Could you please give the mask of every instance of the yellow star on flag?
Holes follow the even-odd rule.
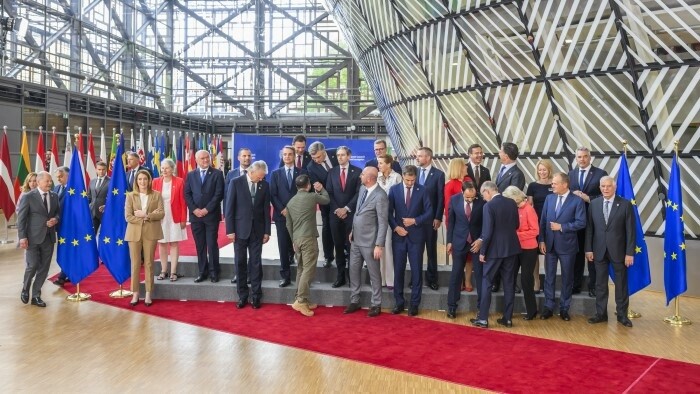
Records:
[[[65,244],[65,240],[66,242],[65,238],[61,237],[60,239],[59,237],[59,243],[61,244]]]
[[[89,242],[90,241],[92,240],[92,236],[88,234],[87,233],[85,237],[84,238],[84,239]]]
[[[87,198],[88,196],[88,195],[87,191],[83,190],[83,193],[82,191],[81,196]]]
[[[638,254],[642,252],[642,248],[638,246],[636,246],[635,249],[635,254]]]
[[[118,195],[119,193],[119,192],[118,188],[114,188],[112,192],[114,196],[115,195]]]
[[[68,192],[71,196],[75,194],[75,189],[72,188],[68,190]]]
[[[671,256],[672,260],[676,260],[677,259],[677,255],[676,253],[672,253]]]
[[[678,209],[678,204],[673,204],[672,207],[673,211],[677,211]]]
[[[79,245],[79,241],[76,239],[75,238],[72,242],[73,247],[74,246],[78,246]]]
[[[104,237],[103,241],[105,244],[109,244],[110,242],[110,238],[108,237]]]
[[[667,207],[670,207],[672,203],[671,200],[667,200],[665,204]]]
[[[685,250],[686,248],[686,247],[685,243],[681,243],[679,246],[680,246],[681,250]]]
[[[636,205],[636,201],[637,200],[634,199],[630,200],[630,201],[632,205]]]
[[[121,246],[123,245],[123,241],[122,239],[118,239],[117,242],[118,245]]]

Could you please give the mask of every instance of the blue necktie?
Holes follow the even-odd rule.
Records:
[[[585,170],[580,170],[579,185],[579,190],[583,191],[584,181]]]
[[[291,191],[292,185],[292,178],[291,169],[288,168],[287,171],[287,177],[288,187]]]
[[[497,178],[497,182],[499,182],[505,171],[506,167],[504,166],[502,166],[500,170]]]
[[[562,202],[563,196],[560,195],[558,198],[558,201],[555,210],[555,215],[559,215],[558,214],[562,205]]]
[[[201,176],[200,174],[201,180],[201,182],[204,183],[205,178],[206,174],[206,170],[201,170]]]
[[[368,191],[366,188],[361,198],[360,203],[358,209],[362,207],[364,203],[368,193]]]
[[[420,184],[423,185],[424,185],[426,178],[426,170],[424,167],[421,171]]]

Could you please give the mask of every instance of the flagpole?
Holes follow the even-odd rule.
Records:
[[[0,245],[9,244],[14,242],[14,240],[10,239],[9,238],[9,229],[8,222],[5,218],[4,212],[1,216],[3,217],[4,221],[5,235],[3,239],[0,239]]]
[[[628,308],[627,317],[630,319],[640,318],[642,317],[641,313],[639,313],[631,309],[631,308],[632,307]],[[628,140],[622,140],[623,148],[623,153],[626,158],[627,152]]]
[[[80,290],[79,284],[80,283],[76,284],[76,293],[70,295],[66,297],[67,300],[73,302],[79,302],[89,300],[91,297],[91,295],[87,293],[81,293]]]
[[[693,324],[690,320],[680,315],[680,307],[679,302],[680,294],[674,298],[674,315],[665,318],[663,321],[673,326],[681,326]],[[674,149],[677,160],[678,157],[678,147],[679,141],[675,139],[674,144]]]
[[[108,295],[112,298],[123,298],[134,295],[133,294],[133,292],[129,290],[124,290],[122,284],[119,284],[119,289],[112,292]]]

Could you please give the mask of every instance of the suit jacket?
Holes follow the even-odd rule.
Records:
[[[391,168],[400,175],[402,174],[402,169],[400,163],[396,160],[395,159],[392,163]],[[371,160],[370,160],[365,163],[365,168],[370,166],[374,167],[378,169],[378,160],[379,159],[375,158]]]
[[[280,212],[285,209],[292,197],[297,194],[297,188],[294,181],[298,175],[305,173],[306,171],[302,169],[301,170],[296,167],[293,167],[292,172],[292,181],[290,186],[287,180],[286,166],[285,168],[284,166],[272,172],[270,184],[271,196],[271,202],[273,206],[273,210],[274,214],[273,219],[277,222],[285,221],[286,219]]]
[[[480,253],[490,259],[504,258],[516,255],[522,252],[517,234],[517,230],[519,225],[519,214],[517,205],[514,200],[505,197],[499,194],[495,196],[483,206],[483,226],[481,235],[482,243]]]
[[[433,163],[429,172],[427,173],[423,187],[425,188],[432,210],[432,219],[442,221],[444,213],[444,196],[445,176],[444,172],[435,167]],[[418,182],[420,178],[421,168],[418,168],[418,174],[415,180]],[[427,225],[432,226],[432,220]]]
[[[316,218],[316,205],[328,205],[330,201],[327,191],[323,189],[318,193],[312,191],[308,192],[304,190],[297,193],[287,204],[288,214],[286,218],[286,227],[293,242],[297,241],[303,238],[318,238],[318,234]]]
[[[591,165],[590,170],[586,172],[585,177],[584,184],[580,186],[579,179],[579,173],[580,169],[577,167],[569,172],[570,184],[570,190],[575,191],[579,190],[588,195],[591,201],[602,195],[600,188],[600,179],[609,174],[604,170]],[[587,208],[589,203],[586,203]]]
[[[558,254],[576,254],[579,249],[577,231],[586,228],[586,210],[584,200],[570,192],[562,205],[558,214],[555,213],[557,202],[559,195],[555,194],[551,194],[546,197],[540,221],[540,229],[539,242],[545,242],[546,247],[548,252],[554,248]],[[550,222],[560,223],[562,227],[561,231],[552,231],[550,227]]]
[[[110,177],[105,176],[99,188],[97,188],[97,178],[91,180],[89,186],[89,192],[88,196],[89,200],[89,206],[92,218],[100,219],[104,213],[99,211],[99,207],[105,205],[109,183]]]
[[[228,206],[225,217],[226,227],[226,234],[236,234],[236,237],[242,239],[248,239],[251,235],[253,228],[261,240],[264,234],[271,235],[270,200],[270,188],[268,183],[264,180],[258,181],[254,202],[248,184],[248,176],[241,176],[233,180],[229,186],[228,195]]]
[[[224,179],[221,171],[210,166],[202,184],[199,167],[193,170],[188,173],[185,182],[185,201],[189,209],[191,222],[219,222],[221,219],[221,202],[223,198],[224,188]],[[193,214],[193,210],[198,209],[207,208],[208,214],[204,217],[200,218]]]
[[[171,188],[170,205],[174,223],[181,223],[187,221],[187,206],[184,199],[184,179],[172,175],[171,180]],[[153,180],[153,189],[160,192],[162,191],[163,183],[163,178],[160,177]]]
[[[148,201],[146,207],[142,207],[140,196],[139,192],[131,192],[127,194],[126,201],[125,215],[127,223],[127,227],[125,237],[125,241],[137,241],[150,240],[150,241],[163,239],[163,234],[161,222],[164,216],[164,208],[161,193],[154,191],[148,195]],[[146,219],[137,217],[133,214],[137,210],[145,210],[147,215]]]
[[[302,162],[301,169],[306,169],[308,165],[308,164],[312,162],[312,159],[308,151],[304,151],[302,159]],[[278,168],[280,168],[284,166],[284,162],[280,159],[279,163]],[[297,156],[295,151],[294,158],[294,165],[296,168],[296,164]]]
[[[54,218],[60,221],[60,206],[59,199],[56,193],[52,191],[48,191],[49,207],[48,213],[43,203],[41,191],[38,188],[26,193],[23,197],[17,213],[17,221],[18,239],[27,239],[30,245],[37,245],[43,243],[48,236],[51,243],[56,243],[56,231],[58,224],[50,228],[45,224],[49,219]]]
[[[238,167],[234,169],[229,171],[226,175],[225,180],[225,188],[227,188],[229,183],[234,179],[239,177],[240,175],[241,177],[240,171],[240,167]]]
[[[447,225],[447,232],[446,239],[447,243],[452,243],[453,250],[460,252],[470,249],[470,245],[467,243],[468,235],[471,235],[472,243],[481,237],[483,220],[483,211],[484,201],[481,199],[477,199],[472,202],[471,220],[467,219],[464,203],[464,198],[462,194],[457,194],[452,197],[449,204]]]
[[[328,173],[323,166],[312,161],[308,164],[306,168],[311,181],[312,186],[316,182],[320,182],[326,189],[326,181],[328,177]],[[334,169],[339,165],[336,156],[336,149],[327,149],[326,153]]]
[[[478,184],[477,184],[475,175],[470,162],[467,159],[467,174],[469,178],[473,180],[476,185],[477,191],[480,194],[481,187],[485,181],[491,181],[490,171],[484,166],[479,164],[479,170],[480,176]]]
[[[344,191],[341,187],[340,179],[341,169],[339,165],[332,168],[328,175],[325,187],[331,199],[330,206],[331,213],[339,208],[349,207],[350,215],[354,214],[358,199],[358,193],[361,186],[360,174],[362,170],[352,164],[348,164],[346,175],[346,183]]]
[[[605,223],[604,212],[604,200],[602,196],[591,201],[588,211],[588,223],[586,229],[584,252],[593,252],[595,260],[599,261],[603,259],[607,250],[612,261],[618,263],[624,262],[625,255],[634,256],[636,244],[636,223],[632,204],[627,200],[619,196],[615,196],[610,208],[608,223]]]
[[[391,187],[389,194],[389,224],[393,232],[399,226],[405,228],[408,232],[407,236],[410,241],[414,243],[420,243],[425,242],[425,234],[424,225],[431,224],[434,217],[434,211],[430,203],[425,187],[415,183],[411,193],[410,207],[406,207],[405,194],[406,187],[403,182]],[[415,218],[417,224],[407,227],[403,225],[403,218]],[[398,234],[394,233],[393,237],[401,238]]]
[[[352,242],[360,247],[365,247],[384,246],[386,241],[387,228],[388,224],[388,198],[385,192],[379,185],[368,195],[362,204],[361,197],[367,190],[366,186],[362,185],[359,192],[360,197],[354,210],[352,233]]]
[[[133,189],[133,182],[129,182],[130,175],[131,171],[127,167],[126,171],[127,181],[127,191],[132,191]],[[151,169],[148,168],[144,166],[138,165],[140,166],[136,169],[136,173],[138,173],[138,171],[145,170],[152,176],[153,175]],[[135,178],[134,181],[135,183]]]
[[[67,185],[61,185],[59,184],[54,187],[53,192],[57,195],[58,199],[59,206],[62,206],[67,188]]]
[[[506,171],[500,178],[500,180],[496,174],[496,182],[499,192],[502,193],[507,187],[512,185],[517,187],[521,190],[524,190],[525,186],[525,177],[523,172],[519,168],[517,164]],[[499,170],[500,173],[500,167]]]

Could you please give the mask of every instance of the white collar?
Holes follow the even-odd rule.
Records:
[[[590,171],[590,170],[592,166],[592,164],[589,164],[589,166],[585,168],[580,168],[579,166],[579,171]]]

